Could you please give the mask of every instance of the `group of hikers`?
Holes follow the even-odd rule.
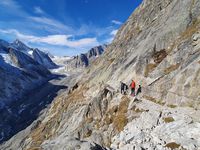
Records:
[[[130,85],[129,86],[126,84],[121,81],[120,80],[121,86],[121,94],[125,94],[124,95],[128,93],[128,90],[130,86],[131,92],[131,96],[135,96],[142,92],[142,88],[140,84],[137,90],[137,93],[136,90],[136,84],[134,80],[132,80]]]

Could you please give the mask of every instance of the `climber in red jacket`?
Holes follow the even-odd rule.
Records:
[[[135,89],[136,85],[134,80],[133,79],[130,85],[131,89],[131,96],[135,96]]]

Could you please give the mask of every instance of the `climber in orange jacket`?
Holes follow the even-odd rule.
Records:
[[[135,96],[135,90],[136,84],[134,80],[133,79],[130,85],[131,89],[131,96]]]

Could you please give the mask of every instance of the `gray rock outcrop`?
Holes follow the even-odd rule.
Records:
[[[88,67],[95,59],[101,55],[102,55],[105,50],[107,46],[108,45],[102,45],[92,48],[86,53],[75,56],[70,60],[67,63],[67,67],[70,68],[81,68]]]

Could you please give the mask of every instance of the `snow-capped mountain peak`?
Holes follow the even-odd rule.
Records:
[[[20,40],[16,39],[12,44],[11,42],[11,46],[12,46],[17,49],[24,52],[29,53],[27,52],[31,51],[31,48],[30,48],[22,42]]]
[[[9,43],[3,40],[0,40],[0,46],[2,45],[4,47],[9,47],[16,50],[21,52],[33,58],[35,61],[49,69],[56,68],[57,66],[51,59],[48,54],[36,48],[31,48],[19,40],[17,38],[15,41],[9,44]],[[3,49],[2,47],[1,49]]]

